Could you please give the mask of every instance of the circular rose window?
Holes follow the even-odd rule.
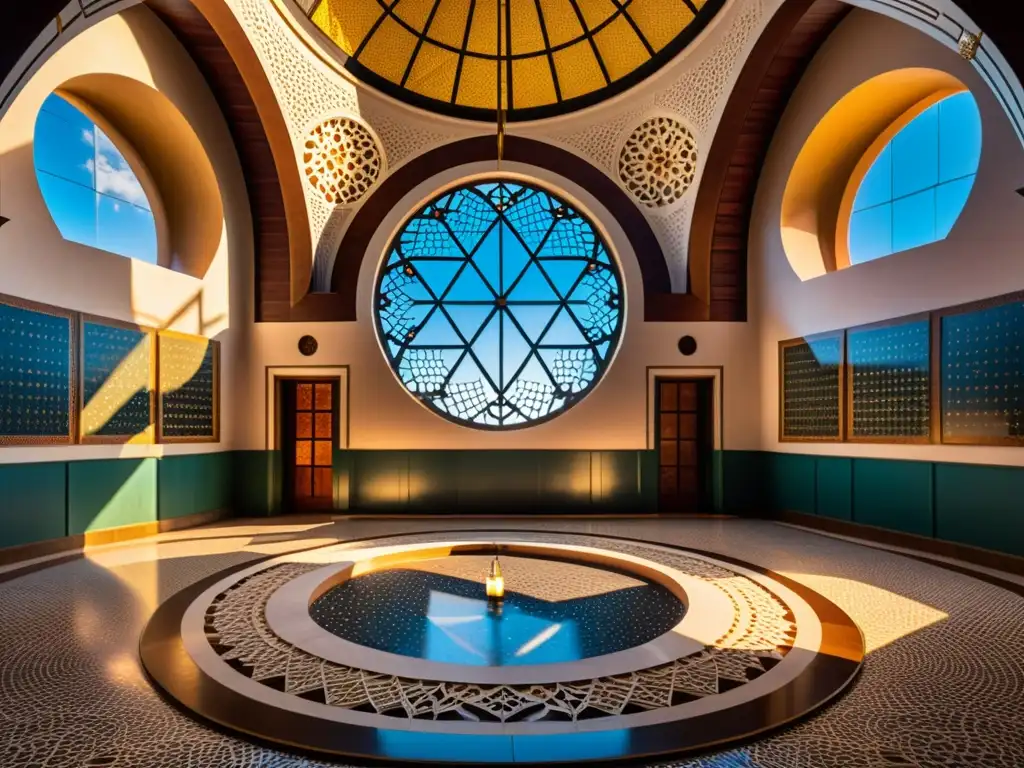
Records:
[[[438,195],[408,219],[389,246],[378,279],[375,300],[376,321],[381,342],[390,365],[407,390],[435,412],[460,423],[481,428],[519,428],[551,418],[580,401],[598,382],[614,355],[622,331],[624,299],[621,275],[600,234],[582,213],[551,192],[514,180],[489,180],[461,186]]]

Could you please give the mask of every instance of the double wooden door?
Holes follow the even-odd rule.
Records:
[[[659,511],[665,513],[688,513],[709,511],[712,505],[711,492],[713,441],[713,379],[658,378],[655,383],[656,440],[659,462]]]
[[[333,505],[333,456],[338,434],[339,384],[337,380],[303,380],[282,381],[282,436],[281,443],[285,472],[284,499],[287,507],[295,511],[330,509]]]

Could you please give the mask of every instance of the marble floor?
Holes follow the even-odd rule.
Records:
[[[139,636],[158,606],[176,592],[226,568],[309,547],[403,533],[466,529],[545,530],[634,538],[708,551],[766,567],[822,594],[845,611],[862,630],[868,655],[856,683],[831,705],[794,725],[737,747],[656,764],[661,765],[784,768],[826,768],[830,766],[973,766],[1019,768],[1024,760],[1024,660],[1024,579],[986,572],[970,575],[957,568],[771,522],[718,519],[674,520],[366,520],[293,518],[221,524],[88,551],[82,558],[63,558],[0,569],[0,766],[5,768],[82,767],[153,768],[252,766],[282,768],[342,765],[254,744],[203,726],[171,705],[152,689],[139,663]]]

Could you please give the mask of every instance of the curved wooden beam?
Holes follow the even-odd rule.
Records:
[[[356,295],[359,272],[371,240],[385,218],[405,195],[423,181],[451,167],[474,162],[496,160],[497,144],[492,136],[482,136],[455,142],[427,152],[401,167],[386,179],[359,210],[348,229],[340,245],[332,277],[332,297],[337,315],[329,319],[356,320]],[[601,201],[623,229],[632,244],[641,269],[645,302],[645,318],[650,319],[651,297],[671,293],[670,277],[661,248],[646,218],[629,196],[606,174],[570,152],[540,141],[514,136],[506,136],[503,156],[505,160],[552,169],[581,186]]]
[[[745,321],[747,316],[747,250],[750,216],[764,158],[789,99],[815,53],[852,7],[839,0],[787,0],[767,25],[747,59],[729,99],[713,141],[697,196],[689,246],[689,288],[707,314],[704,319],[718,321]]]
[[[291,307],[309,292],[311,241],[301,179],[287,128],[264,71],[235,17],[221,0],[150,0],[147,4],[172,31],[199,67],[223,112],[241,161],[253,217],[256,279],[255,313],[256,321],[282,321],[290,319]]]

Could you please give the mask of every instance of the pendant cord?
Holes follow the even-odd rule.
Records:
[[[496,62],[497,70],[496,87],[497,91],[496,96],[497,163],[497,168],[500,172],[503,157],[504,141],[504,115],[503,78],[502,71],[503,67],[502,44],[502,7],[505,0],[496,0],[496,16],[497,20],[496,29],[497,33]]]

